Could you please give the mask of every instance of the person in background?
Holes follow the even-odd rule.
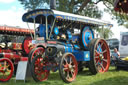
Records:
[[[114,48],[114,53],[112,55],[112,59],[113,57],[112,61],[116,67],[116,64],[119,58],[120,58],[120,54],[117,49],[118,48]]]

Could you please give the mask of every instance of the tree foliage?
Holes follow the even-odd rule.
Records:
[[[24,7],[24,8],[28,10],[32,10],[44,7],[44,3],[48,3],[48,0],[18,0]]]
[[[56,0],[57,4],[56,10],[57,8],[57,10],[66,12],[78,14],[91,17],[96,18],[101,18],[102,14],[102,11],[99,10],[98,7],[91,2],[90,1],[92,0],[85,0],[85,2],[82,1],[84,0]],[[23,5],[26,10],[32,10],[40,8],[46,8],[46,5],[44,6],[45,3],[49,4],[49,0],[19,0],[22,5]],[[88,6],[85,6],[86,5]]]
[[[113,36],[113,33],[111,29],[107,28],[99,28],[97,29],[96,29],[99,34],[101,38],[107,39]]]

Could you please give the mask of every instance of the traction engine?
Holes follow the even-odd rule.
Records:
[[[16,28],[12,27],[4,26],[0,26],[0,35],[1,33],[0,38],[1,36],[0,45],[0,81],[5,82],[9,80],[10,80],[11,76],[12,78],[13,73],[16,74],[17,66],[18,62],[21,61],[27,61],[28,59],[28,54],[32,48],[30,44],[32,40],[31,36],[30,38],[30,34],[31,32],[32,36],[34,31],[33,30],[25,29]]]
[[[64,82],[69,83],[75,80],[78,71],[81,71],[84,67],[88,67],[89,69],[92,74],[97,74],[98,72],[102,72],[101,73],[105,72],[109,69],[110,61],[110,55],[109,48],[105,40],[104,39],[94,38],[94,33],[92,29],[95,27],[104,26],[110,27],[113,25],[108,22],[78,15],[67,13],[49,9],[38,9],[31,11],[24,14],[22,18],[24,22],[27,22],[34,23],[34,27],[35,31],[32,42],[32,45],[36,47],[32,49],[29,54],[29,62],[31,65],[31,73],[34,80],[38,82],[38,81],[42,81],[47,80],[50,73],[50,71],[56,72],[58,70],[61,77]],[[39,25],[38,26],[38,27],[35,26]]]

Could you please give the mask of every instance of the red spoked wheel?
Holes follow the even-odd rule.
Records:
[[[107,71],[108,71],[110,63],[110,53],[109,48],[105,40],[103,39],[93,39],[89,45],[90,57],[89,68],[92,74],[96,74],[98,72],[103,73]]]
[[[75,80],[76,76],[78,72],[78,65],[74,55],[71,53],[65,53],[62,58],[59,66],[59,72],[61,77],[64,82],[69,83]]]
[[[23,42],[22,45],[23,51],[27,54],[29,54],[30,50],[31,52],[32,46],[31,48],[32,38],[30,37],[26,37]]]
[[[35,56],[33,60],[32,59],[31,69],[31,73],[33,78],[36,82],[43,81],[47,80],[50,73],[49,69],[48,71],[47,68],[49,63],[48,62],[47,57],[45,57],[45,53],[41,54],[43,55],[39,55]]]
[[[12,77],[14,69],[13,63],[11,62],[12,61],[6,58],[2,58],[1,60],[0,58],[0,81],[5,82],[9,80],[10,80],[11,76]]]
[[[31,50],[28,56],[29,63],[31,64],[32,61],[34,57],[40,55],[44,53],[45,49],[42,47],[37,47],[39,48],[35,48]]]

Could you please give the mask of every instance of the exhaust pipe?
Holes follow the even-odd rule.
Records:
[[[54,9],[55,11],[56,7],[56,0],[50,0],[50,9]]]

